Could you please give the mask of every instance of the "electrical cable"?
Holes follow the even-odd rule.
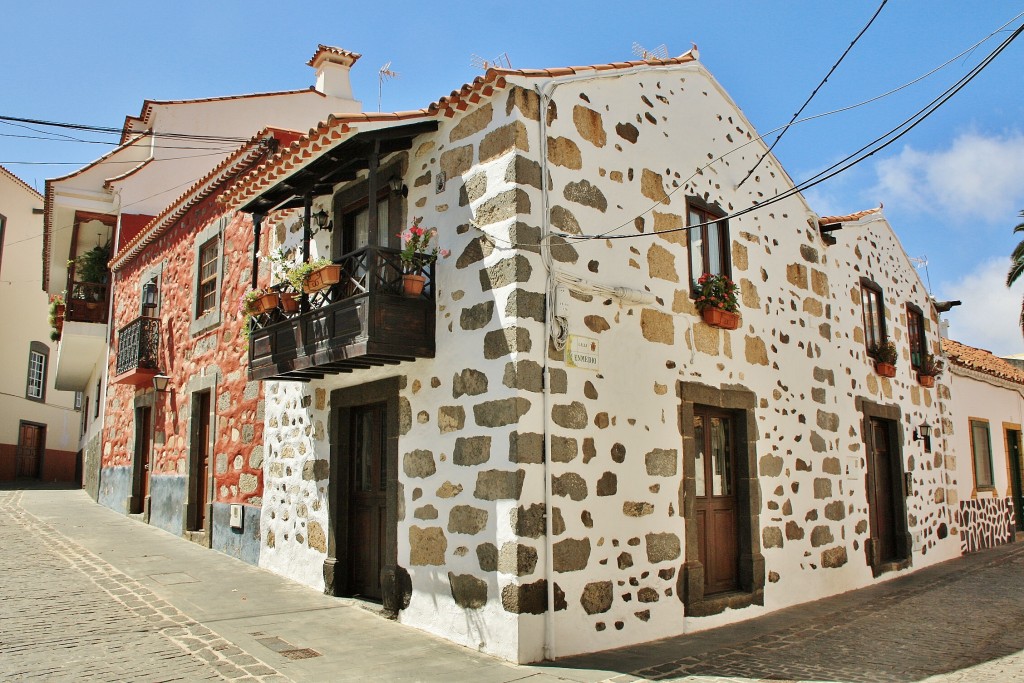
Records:
[[[0,115],[0,122],[9,122],[29,124],[35,125],[108,134],[114,134],[122,136],[128,133],[127,129],[65,122],[59,122],[19,117]],[[183,133],[163,132],[158,136],[167,138],[222,142],[239,144],[248,142],[249,138],[230,136],[207,135]]]
[[[792,124],[800,115],[838,67],[879,15],[888,0],[883,0],[871,18],[833,65],[820,83],[816,86],[803,104],[771,144],[766,152],[758,158],[753,166],[737,185],[737,190],[751,176],[767,154],[770,154]]]
[[[628,222],[602,234],[592,235],[576,235],[565,233],[552,233],[567,240],[584,241],[599,239],[627,239],[649,237],[686,231],[744,215],[753,211],[761,209],[819,184],[861,162],[897,141],[926,119],[953,96],[980,74],[1004,49],[1024,31],[1024,25],[1019,27],[977,65],[941,94],[901,123],[824,170],[765,201],[716,219],[712,221],[663,230],[659,232],[618,235],[609,233],[628,224]],[[870,147],[885,140],[890,136],[896,136],[873,149]],[[857,159],[853,158],[870,149]]]

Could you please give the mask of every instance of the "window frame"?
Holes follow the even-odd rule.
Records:
[[[688,227],[695,225],[691,220],[691,213],[700,213],[700,227],[687,229],[687,249],[691,296],[698,290],[697,280],[705,273],[711,273],[709,245],[710,241],[708,235],[710,223],[716,224],[718,231],[719,255],[718,272],[728,278],[732,279],[731,264],[731,240],[726,212],[716,204],[710,204],[693,195],[686,198],[686,223]],[[694,273],[694,234],[700,235],[702,269],[700,273]]]
[[[30,345],[27,367],[25,399],[45,404],[49,365],[48,360],[50,347],[42,342],[32,341]],[[35,356],[40,357],[39,387],[38,396],[32,395],[33,383],[33,360]]]
[[[862,323],[864,327],[864,341],[865,347],[870,354],[875,344],[882,344],[889,339],[885,321],[885,307],[884,292],[878,284],[867,278],[861,278],[860,284],[861,292]],[[865,295],[868,291],[877,299],[876,314],[878,319],[869,321],[868,309],[865,305]],[[872,333],[874,329],[877,339],[872,340]]]
[[[982,491],[995,490],[995,473],[993,460],[990,422],[984,418],[968,417],[972,464],[972,471],[976,491]],[[985,431],[989,481],[985,483],[979,481],[978,462],[978,453],[975,432],[975,427],[983,427]]]
[[[195,336],[213,329],[221,323],[221,306],[224,281],[224,234],[228,218],[222,217],[213,221],[204,229],[197,234],[192,246],[193,256],[193,288],[190,301],[191,324],[189,329],[190,335]],[[213,290],[214,302],[212,307],[204,311],[199,311],[201,278],[201,256],[203,248],[209,245],[213,240],[217,240],[216,244],[217,252],[214,268],[215,277]]]
[[[922,368],[924,360],[928,353],[928,349],[923,310],[908,301],[906,305],[908,340],[910,351],[910,362],[913,369],[918,371]]]

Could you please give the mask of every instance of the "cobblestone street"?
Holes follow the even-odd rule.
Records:
[[[351,601],[330,598],[95,505],[79,490],[0,490],[0,679],[122,681],[223,680],[306,681],[339,680],[468,681],[606,681],[669,680],[710,682],[797,681],[1024,681],[1024,545],[1015,545],[978,553],[869,588],[779,612],[741,624],[604,653],[563,659],[548,665],[515,667],[383,619]]]

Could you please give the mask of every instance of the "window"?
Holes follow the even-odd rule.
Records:
[[[197,293],[196,310],[197,317],[209,312],[216,306],[217,300],[219,238],[215,238],[205,243],[200,249],[199,256],[199,284]]]
[[[691,288],[695,288],[697,280],[705,273],[716,275],[721,274],[731,278],[730,258],[729,258],[730,244],[727,221],[720,220],[723,214],[691,197],[689,199],[688,226],[700,226],[688,230],[688,244],[690,256],[690,270]]]
[[[987,421],[970,419],[971,444],[975,481],[976,489],[993,488],[994,486],[989,425]]]
[[[96,389],[96,397],[94,407],[94,419],[99,417],[100,408],[101,400],[101,391],[102,389],[101,380],[97,380]]]
[[[191,335],[197,335],[207,331],[221,323],[221,289],[224,239],[222,233],[227,224],[227,219],[222,217],[211,222],[197,234],[193,243],[193,311],[189,331]],[[156,276],[158,288],[162,279],[157,268],[146,272],[141,282],[145,282]]]
[[[81,410],[83,402],[83,391],[74,391],[74,410]]]
[[[921,310],[911,304],[907,304],[907,324],[912,367],[919,370],[922,366],[924,359],[927,354],[927,348],[924,327],[924,319]]]
[[[864,330],[866,347],[870,351],[885,341],[887,337],[884,321],[883,291],[871,281],[862,280],[861,285]]]
[[[45,400],[45,392],[47,372],[48,347],[40,342],[31,342],[28,363],[28,370],[26,394],[26,398],[41,402]]]

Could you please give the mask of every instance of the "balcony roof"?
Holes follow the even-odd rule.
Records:
[[[410,149],[413,138],[421,134],[436,131],[439,126],[439,121],[430,120],[417,122],[357,133],[332,149],[326,151],[305,166],[284,178],[242,206],[241,211],[265,215],[275,210],[302,206],[306,195],[318,196],[332,193],[336,184],[355,178],[358,171],[368,168],[370,158],[376,149],[381,156],[395,152]]]

